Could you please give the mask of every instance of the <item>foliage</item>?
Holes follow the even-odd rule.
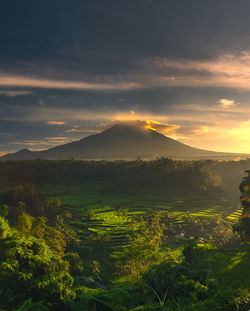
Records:
[[[19,308],[13,311],[48,311],[48,309],[44,304],[43,302],[38,302],[34,303],[33,304],[32,299],[29,299],[25,301],[23,305]]]
[[[134,226],[140,228],[131,237],[131,243],[121,251],[118,251],[113,254],[113,256],[116,260],[118,273],[121,275],[132,275],[135,279],[139,279],[142,272],[147,270],[150,266],[156,262],[160,262],[166,256],[166,252],[161,252],[160,247],[162,243],[164,238],[163,233],[163,229],[160,222],[160,217],[158,213],[153,213],[148,215],[144,218],[134,219]]]
[[[17,224],[16,223],[16,228],[25,235],[29,235],[31,231],[34,218],[26,213],[22,212],[18,217]]]
[[[79,275],[83,270],[83,261],[82,259],[77,252],[67,252],[64,257],[69,263],[70,274],[74,276],[75,275]]]
[[[233,231],[233,228],[231,223],[225,220],[220,217],[206,218],[208,217],[194,217],[191,213],[187,212],[181,219],[180,223],[174,224],[173,220],[169,216],[166,220],[165,216],[162,221],[165,226],[164,232],[169,236],[173,236],[178,239],[183,239],[196,238],[202,241],[207,242],[219,247],[223,247],[230,243],[234,239],[236,239],[236,235]]]
[[[241,237],[242,241],[248,244],[250,244],[250,171],[246,171],[247,175],[243,180],[241,183],[239,188],[241,192],[241,202],[243,209],[241,219],[239,223],[235,226],[235,230],[238,231]]]
[[[107,310],[118,311],[127,310],[134,311],[144,310],[192,311],[208,311],[212,310],[223,311],[237,311],[235,310],[248,311],[250,304],[250,294],[249,290],[227,288],[223,287],[218,278],[216,280],[214,265],[209,264],[212,257],[214,259],[214,253],[218,251],[207,244],[201,244],[194,240],[190,240],[184,247],[182,260],[178,261],[168,258],[158,264],[154,264],[144,273],[139,281],[129,281],[114,285],[106,290],[96,289],[79,288],[77,299],[72,301],[68,301],[67,304],[71,310]]]
[[[46,202],[44,197],[37,190],[35,186],[31,183],[20,184],[20,185],[16,184],[10,185],[5,189],[2,195],[2,202],[7,205],[11,207],[11,217],[15,218],[22,212],[27,212],[33,215],[38,215],[45,212]]]
[[[41,205],[35,192],[30,185],[30,183],[40,184],[51,184],[74,180],[83,182],[87,180],[96,182],[106,180],[113,181],[105,187],[105,191],[116,191],[122,189],[132,189],[135,187],[139,189],[165,188],[186,190],[207,191],[214,189],[222,190],[222,185],[220,177],[213,168],[214,163],[211,161],[176,161],[165,158],[159,158],[152,161],[132,161],[128,162],[124,161],[66,161],[33,160],[21,161],[4,161],[0,162],[0,173],[8,184],[16,183],[16,185],[7,190],[4,195],[6,203],[11,206],[20,201],[26,202],[26,193],[29,193],[32,202],[28,202],[29,206],[33,205],[35,198],[37,208]],[[31,211],[27,211],[31,214]]]
[[[57,253],[53,251],[46,245],[45,241],[31,236],[27,236],[15,230],[8,225],[6,220],[0,217],[0,229],[1,233],[0,246],[0,289],[1,303],[7,310],[11,310],[11,306],[15,306],[19,303],[30,297],[36,300],[46,299],[48,301],[56,301],[73,295],[71,288],[73,280],[68,271],[68,263]]]

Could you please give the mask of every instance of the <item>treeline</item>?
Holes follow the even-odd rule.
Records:
[[[111,162],[105,161],[80,161],[68,160],[62,161],[40,160],[18,161],[4,161],[0,162],[0,182],[5,185],[13,183],[21,184],[26,183],[33,183],[37,185],[47,185],[52,184],[69,183],[108,182],[103,190],[106,191],[113,191],[131,189],[136,187],[137,190],[148,188],[153,188],[175,190],[179,191],[192,190],[201,191],[208,190],[221,189],[223,186],[220,176],[213,170],[214,165],[214,161],[176,161],[169,159],[161,158],[153,161],[143,161],[139,159],[130,162],[122,161],[115,161]]]

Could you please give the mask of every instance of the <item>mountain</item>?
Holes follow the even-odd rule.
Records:
[[[42,151],[31,151],[27,149],[24,149],[16,153],[7,154],[0,158],[3,160],[13,160],[34,159],[38,158],[43,159],[108,159],[106,160],[122,159],[126,160],[139,158],[148,159],[152,159],[158,156],[177,158],[195,159],[204,158],[233,158],[238,157],[245,158],[249,155],[230,153],[225,153],[203,150],[191,147],[161,134],[151,129],[146,129],[128,125],[118,124],[98,134],[92,135],[77,141],[62,145]]]
[[[15,153],[11,153],[7,154],[0,158],[1,159],[5,159],[5,158],[9,160],[23,160],[28,159],[33,156],[33,152],[28,149],[23,149]]]

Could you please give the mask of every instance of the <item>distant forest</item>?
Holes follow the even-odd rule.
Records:
[[[93,161],[59,160],[44,160],[6,161],[0,161],[0,184],[5,185],[13,183],[33,183],[37,185],[62,184],[101,182],[108,180],[107,186],[102,191],[118,192],[134,189],[138,190],[147,188],[169,191],[188,191],[192,190],[199,191],[221,191],[238,199],[238,187],[246,170],[250,169],[250,159],[238,161],[214,161],[210,160],[190,161],[182,161],[165,158],[160,158],[152,161],[145,161],[138,159],[135,161]]]

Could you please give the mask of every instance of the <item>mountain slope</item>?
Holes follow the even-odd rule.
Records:
[[[118,124],[98,134],[92,135],[77,141],[59,146],[43,151],[32,152],[26,149],[25,149],[13,154],[7,154],[0,159],[32,159],[36,158],[47,159],[69,159],[73,158],[78,159],[135,159],[139,157],[146,159],[151,159],[157,156],[171,157],[206,158],[219,156],[230,156],[234,157],[240,155],[236,154],[221,153],[194,148],[167,137],[153,130],[140,128],[134,126],[122,125]]]

